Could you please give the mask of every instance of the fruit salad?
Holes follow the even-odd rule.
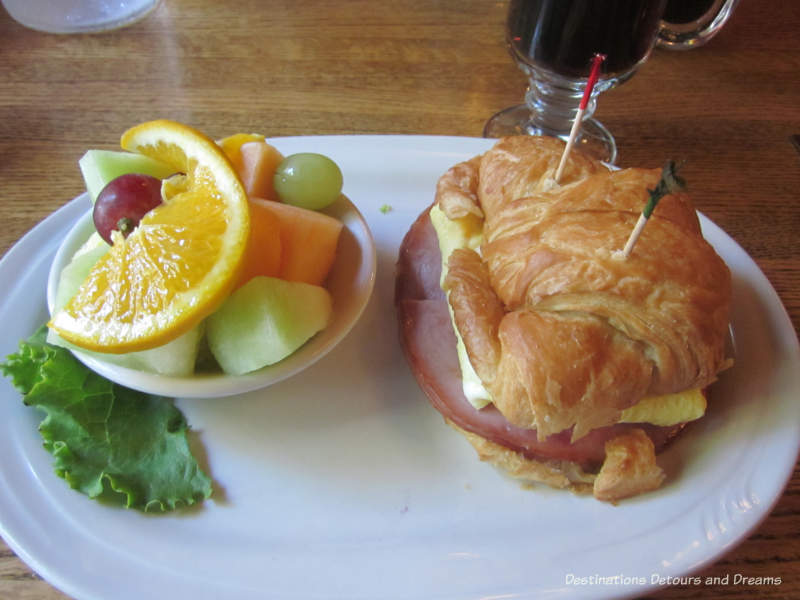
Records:
[[[310,152],[285,157],[260,134],[237,134],[215,142],[193,128],[162,119],[135,126],[122,135],[122,151],[90,150],[78,161],[92,205],[95,230],[61,273],[48,334],[49,343],[87,352],[114,364],[171,376],[187,376],[199,370],[218,370],[238,376],[278,362],[295,352],[330,322],[333,306],[325,282],[335,260],[342,222],[320,211],[340,197],[343,182],[340,168],[328,157]]]

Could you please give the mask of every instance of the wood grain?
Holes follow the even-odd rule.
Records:
[[[431,134],[480,136],[485,120],[496,111],[521,101],[526,82],[505,49],[502,30],[506,3],[477,0],[395,0],[387,11],[366,0],[326,1],[167,0],[145,20],[126,29],[99,35],[56,36],[26,30],[0,10],[0,254],[4,254],[27,230],[84,189],[75,162],[87,148],[114,148],[121,132],[134,123],[160,116],[190,123],[217,137],[236,131],[258,131],[270,136],[326,134]],[[800,156],[788,139],[800,130],[800,2],[742,0],[731,22],[708,46],[688,52],[656,51],[635,77],[600,98],[596,115],[617,135],[621,165],[659,166],[665,158],[686,159],[685,172],[698,208],[728,232],[755,260],[776,289],[797,331],[800,326],[800,260],[798,256]],[[788,599],[800,597],[800,470],[796,471],[768,518],[741,544],[714,565],[700,565],[699,577],[780,577],[781,585],[715,584],[669,586],[652,596],[658,598]],[[0,600],[52,600],[66,597],[43,581],[0,541]]]

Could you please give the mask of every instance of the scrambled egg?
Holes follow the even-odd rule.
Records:
[[[706,399],[701,389],[693,389],[684,392],[645,398],[635,405],[623,411],[620,422],[637,423],[649,423],[661,426],[667,426],[694,420],[702,417],[706,409]],[[457,248],[469,248],[479,252],[482,238],[482,221],[473,215],[451,221],[436,205],[430,210],[430,217],[438,238],[442,259],[442,282],[446,276],[448,256]],[[451,319],[457,339],[457,351],[462,374],[462,387],[465,395],[472,405],[479,409],[492,402],[491,396],[475,372],[469,360],[463,340],[454,323],[452,309],[450,308]]]

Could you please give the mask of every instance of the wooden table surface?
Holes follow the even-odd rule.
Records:
[[[161,116],[189,123],[216,137],[239,131],[258,131],[271,136],[327,134],[433,134],[479,137],[489,115],[521,100],[526,83],[504,48],[502,28],[506,3],[481,0],[395,0],[387,11],[366,0],[327,1],[167,0],[147,19],[126,29],[99,35],[56,36],[25,29],[0,11],[0,250],[2,255],[27,231],[83,188],[76,161],[89,147],[113,148],[122,130],[138,122]],[[596,115],[616,134],[622,166],[659,166],[665,157],[682,157],[697,207],[717,223],[751,255],[778,291],[796,330],[800,324],[800,261],[798,257],[800,156],[788,138],[800,131],[800,2],[743,0],[727,27],[705,47],[688,52],[658,51],[631,81],[601,97]],[[698,575],[732,578],[730,584],[675,585],[655,593],[655,598],[800,598],[800,472],[798,468],[769,517],[742,543]],[[36,575],[0,541],[0,599],[49,600],[65,596]],[[780,585],[732,584],[736,576],[780,578]]]

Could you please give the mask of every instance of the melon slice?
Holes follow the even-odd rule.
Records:
[[[283,155],[275,148],[264,141],[253,141],[242,144],[239,150],[241,158],[241,169],[239,174],[248,196],[273,200],[278,200],[274,185],[274,175],[278,166],[283,160]]]
[[[291,281],[299,281],[315,285],[323,284],[335,260],[338,241],[343,226],[342,222],[326,214],[274,201],[252,198],[251,202],[271,212],[277,217],[280,224],[281,252],[281,265],[278,277]]]
[[[77,292],[80,286],[87,277],[91,269],[100,258],[107,253],[111,247],[94,231],[86,242],[77,250],[70,261],[60,273],[54,301],[53,314],[61,309]]]
[[[132,173],[139,173],[163,179],[175,173],[175,168],[167,164],[146,156],[130,152],[90,149],[79,160],[79,166],[92,202],[94,202],[100,192],[107,183],[121,175]]]
[[[76,350],[102,361],[131,369],[172,377],[187,377],[194,374],[205,325],[201,323],[168,343],[147,350],[118,354],[111,354],[94,352],[72,346],[66,341],[62,344],[69,349]]]
[[[282,251],[280,233],[280,221],[274,213],[263,206],[261,202],[251,202],[249,203],[250,221],[250,231],[247,249],[243,261],[242,270],[239,279],[239,285],[243,284],[256,276],[266,276],[277,277],[280,273]]]
[[[242,145],[249,142],[260,141],[264,141],[264,135],[253,133],[236,133],[217,141],[218,144],[231,162],[237,173],[241,176],[242,166],[242,159],[240,150]]]
[[[329,292],[323,287],[269,277],[255,277],[234,292],[217,311],[208,317],[206,331],[209,348],[224,372],[235,375],[241,375],[278,362],[292,354],[318,332],[326,327],[332,313],[332,301]]]

